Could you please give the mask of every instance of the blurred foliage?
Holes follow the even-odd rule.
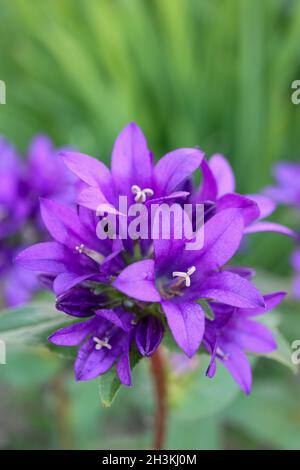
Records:
[[[174,147],[199,145],[208,155],[220,151],[229,158],[235,170],[239,191],[244,193],[258,191],[271,181],[271,166],[279,159],[293,159],[299,157],[300,108],[291,104],[291,82],[300,77],[300,0],[42,0],[0,0],[0,79],[7,83],[7,104],[0,107],[0,133],[11,139],[23,153],[30,139],[35,132],[47,132],[58,145],[69,144],[108,163],[113,142],[120,129],[129,121],[135,121],[142,127],[157,158]],[[8,350],[8,366],[0,366],[0,448],[125,448],[150,447],[153,415],[151,384],[145,364],[136,368],[134,377],[135,389],[121,391],[110,410],[100,408],[97,382],[75,384],[70,365],[45,349],[18,351],[13,347]],[[219,367],[216,385],[201,376],[204,367],[184,377],[171,377],[171,409],[167,447],[172,448],[299,448],[300,432],[299,378],[269,360],[258,361],[254,391],[250,397],[243,397],[230,377]],[[290,288],[288,256],[292,247],[291,241],[273,234],[251,236],[237,261],[260,268],[257,284],[265,291]],[[281,327],[290,341],[300,337],[300,306],[287,300],[282,308]],[[291,211],[280,210],[274,219],[296,227],[300,222]],[[43,310],[45,327],[51,312]],[[209,400],[217,401],[218,407],[213,409]],[[32,335],[41,333],[34,328]]]

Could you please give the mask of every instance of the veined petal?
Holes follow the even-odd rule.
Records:
[[[231,167],[228,161],[224,156],[219,154],[214,154],[209,161],[209,165],[217,181],[218,191],[218,198],[225,194],[234,192],[235,188],[235,180],[233,172]]]
[[[239,318],[238,313],[230,323],[226,332],[226,338],[228,338],[242,349],[253,353],[264,354],[269,353],[276,349],[276,341],[270,330],[264,325],[256,321],[245,318]]]
[[[142,260],[130,265],[123,270],[114,282],[113,285],[116,289],[131,297],[141,301],[160,302],[160,295],[155,285],[154,260]]]
[[[265,307],[261,307],[253,309],[240,309],[239,311],[239,315],[247,316],[251,317],[252,316],[257,316],[262,315],[275,308],[280,304],[286,295],[286,292],[284,292],[280,291],[280,292],[271,293],[264,296]]]
[[[238,249],[243,235],[244,226],[244,222],[241,210],[239,209],[227,209],[218,213],[207,222],[204,226],[204,245],[203,249],[197,252],[190,252],[186,256],[194,260],[193,264],[200,267],[199,268],[198,272],[204,272],[218,269],[228,262]]]
[[[169,327],[176,342],[181,349],[186,353],[188,357],[192,357],[198,349],[202,340],[204,332],[205,316],[203,309],[199,304],[181,301],[173,302],[164,300],[162,303],[162,307],[167,319]]]
[[[106,212],[112,214],[119,214],[118,210],[111,204],[109,203],[104,194],[99,188],[93,187],[89,187],[84,189],[78,194],[77,199],[77,203],[82,206],[94,211],[98,211],[104,213]]]
[[[49,232],[55,240],[59,242],[74,251],[76,247],[81,244],[88,244],[89,248],[94,249],[98,238],[92,236],[82,224],[78,216],[74,210],[57,202],[46,199],[41,199],[41,214],[44,222]]]
[[[110,369],[122,351],[122,336],[116,332],[110,342],[111,350],[103,346],[100,350],[96,350],[94,341],[92,337],[85,343],[81,347],[78,352],[77,358],[75,362],[75,374],[76,380],[88,380],[93,379],[106,372]],[[95,335],[98,336],[99,332]]]
[[[106,198],[106,199],[113,200],[113,187],[111,174],[108,168],[99,160],[88,155],[76,152],[61,152],[60,155],[66,166],[80,179],[90,186],[99,188]]]
[[[55,332],[48,337],[48,340],[52,343],[61,346],[76,346],[82,343],[88,334],[89,334],[96,328],[98,320],[94,318],[92,319],[77,323],[71,325],[60,329]]]
[[[264,300],[258,289],[250,282],[246,279],[230,272],[223,271],[211,275],[204,279],[200,286],[195,286],[191,295],[198,295],[198,298],[204,298],[211,299],[215,301],[241,308],[251,308],[264,307]]]
[[[200,202],[211,201],[216,201],[218,193],[218,188],[214,173],[212,171],[208,163],[204,159],[201,164],[202,174],[202,183],[199,189],[198,195],[196,196],[196,200]]]
[[[64,272],[60,274],[59,274],[56,278],[53,285],[53,289],[56,295],[60,295],[64,293],[68,290],[77,285],[81,282],[90,278],[94,276],[96,274],[94,273],[82,273],[82,274],[70,272]]]
[[[46,273],[56,274],[61,272],[66,269],[66,264],[70,258],[70,254],[69,250],[59,243],[55,242],[46,242],[33,245],[24,250],[17,256],[15,260],[18,265],[30,270]]]
[[[238,384],[245,394],[249,395],[251,391],[252,379],[252,373],[250,364],[248,359],[245,353],[238,347],[232,344],[226,344],[226,348],[224,351],[226,355],[226,359],[218,358],[227,369]],[[222,343],[221,346],[222,349]]]
[[[132,386],[131,369],[130,364],[130,353],[129,349],[130,344],[128,340],[128,345],[126,346],[121,354],[116,367],[117,374],[122,384],[128,386]]]
[[[99,318],[103,318],[118,327],[127,332],[132,328],[131,320],[133,319],[133,315],[127,312],[122,312],[109,309],[103,309],[99,310],[94,311],[98,317],[99,315]]]
[[[260,211],[256,201],[244,196],[234,193],[229,193],[231,194],[226,194],[221,197],[217,202],[216,209],[218,212],[227,209],[233,208],[237,208],[241,209],[241,213],[243,217],[246,226],[258,219],[260,216]]]
[[[180,148],[167,154],[159,160],[154,169],[154,176],[155,186],[158,190],[159,196],[164,194],[167,195],[175,191],[200,165],[204,157],[204,153],[200,150],[195,148]]]
[[[145,137],[140,128],[134,123],[129,123],[121,132],[117,138],[113,147],[111,167],[114,184],[119,194],[126,195],[131,194],[131,187],[134,185],[138,185],[142,189],[152,187],[152,161]]]

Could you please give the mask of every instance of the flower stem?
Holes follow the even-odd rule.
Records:
[[[155,390],[156,396],[156,403],[157,403],[155,420],[154,435],[154,442],[153,447],[155,450],[159,450],[163,448],[165,440],[166,433],[167,419],[167,394],[166,371],[164,357],[162,349],[160,347],[156,352],[151,358],[151,368]]]
[[[69,414],[70,410],[70,401],[66,386],[64,374],[64,370],[57,373],[53,380],[52,384],[52,388],[55,399],[55,410],[57,425],[57,434],[59,439],[59,443],[62,450],[69,450],[74,448],[73,443],[73,438],[70,423],[70,418]]]

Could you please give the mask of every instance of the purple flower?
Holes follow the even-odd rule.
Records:
[[[130,344],[132,340],[131,330],[133,329],[132,322],[132,315],[119,309],[117,311],[109,310],[99,310],[93,318],[63,328],[55,332],[49,337],[49,341],[60,346],[80,346],[75,364],[75,376],[77,380],[90,380],[106,372],[117,362],[116,370],[120,381],[125,385],[130,386],[131,382],[130,359],[129,361]]]
[[[45,136],[38,136],[33,139],[28,152],[28,157],[25,162],[18,156],[13,146],[4,139],[0,139],[0,177],[1,181],[0,194],[0,257],[1,261],[0,286],[6,305],[12,306],[20,304],[30,300],[32,294],[41,288],[36,276],[19,266],[13,265],[13,260],[20,250],[31,243],[49,238],[43,225],[42,227],[39,211],[39,197],[46,195],[52,198],[70,202],[74,200],[76,187],[74,175],[65,168],[52,145],[50,140]]]
[[[264,296],[265,306],[252,309],[233,308],[227,305],[214,303],[210,304],[214,314],[214,320],[206,319],[204,342],[205,347],[211,355],[211,359],[207,374],[208,377],[214,377],[216,370],[216,360],[222,363],[230,373],[245,393],[249,394],[251,390],[252,376],[250,363],[245,353],[245,351],[256,354],[267,354],[276,349],[276,342],[272,334],[266,326],[252,319],[254,317],[262,315],[274,308],[281,302],[285,295],[282,291]]]

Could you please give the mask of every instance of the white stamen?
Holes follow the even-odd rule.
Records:
[[[196,271],[196,267],[195,266],[191,266],[193,267],[188,268],[187,272],[182,272],[176,271],[172,273],[172,274],[173,277],[177,277],[184,278],[186,287],[190,287],[191,283],[191,281],[190,276]]]
[[[82,244],[80,245],[75,247],[76,251],[78,251],[79,254],[84,254],[95,261],[101,265],[104,259],[104,256],[97,252],[93,250],[86,248],[84,244]]]
[[[108,343],[109,339],[108,337],[105,337],[104,340],[102,340],[97,337],[93,337],[94,342],[96,343],[95,348],[97,350],[101,350],[103,346],[110,350],[112,349],[112,346]]]
[[[131,188],[132,193],[135,194],[135,202],[139,203],[140,202],[144,203],[147,199],[147,196],[152,197],[154,194],[153,190],[150,188],[141,189],[138,185],[133,185]]]

